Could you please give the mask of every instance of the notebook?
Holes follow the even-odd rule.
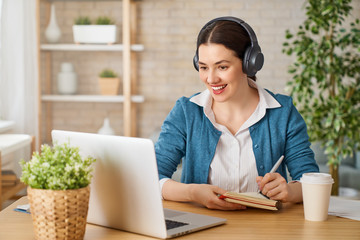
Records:
[[[226,219],[186,212],[182,212],[163,208],[158,177],[157,166],[153,142],[149,139],[129,137],[104,135],[87,133],[53,130],[52,135],[53,143],[60,143],[67,142],[72,146],[76,146],[80,148],[80,154],[83,156],[91,156],[97,159],[94,168],[94,172],[91,187],[88,216],[87,221],[90,223],[131,232],[164,239],[177,236],[226,223]],[[181,222],[185,224],[171,229],[166,229],[166,222]]]
[[[282,204],[280,201],[272,200],[266,197],[260,193],[258,192],[247,192],[243,193],[231,192],[226,192],[226,193],[220,196],[219,198],[229,202],[240,204],[244,206],[249,206],[249,207],[265,209],[270,210],[278,210],[282,208]]]

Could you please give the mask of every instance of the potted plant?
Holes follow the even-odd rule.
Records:
[[[120,80],[117,76],[117,75],[113,70],[109,69],[105,69],[101,71],[99,75],[99,80],[100,90],[102,95],[117,95],[119,91]]]
[[[79,153],[79,148],[69,146],[69,144],[65,143],[63,144],[57,144],[52,148],[47,145],[41,145],[41,153],[35,152],[29,162],[21,161],[22,173],[20,180],[28,185],[27,191],[36,239],[83,239],[85,231],[90,190],[89,186],[92,175],[92,163],[96,161],[91,157],[82,158]]]
[[[352,11],[351,0],[325,0],[321,1],[313,0],[308,0],[306,6],[306,13],[307,19],[300,25],[296,34],[292,34],[289,30],[285,31],[287,40],[284,44],[283,52],[289,55],[295,55],[295,61],[289,68],[289,72],[292,76],[292,80],[288,84],[296,104],[308,127],[310,141],[320,141],[328,157],[329,170],[335,181],[332,191],[332,195],[338,195],[339,182],[338,175],[338,169],[342,159],[348,155],[352,155],[353,151],[360,148],[360,103],[360,28],[358,19],[351,23],[347,29],[343,27],[344,20]]]
[[[76,18],[73,27],[74,43],[81,43],[104,44],[114,44],[117,40],[117,29],[116,25],[114,25],[112,20],[108,17],[98,17],[95,22],[95,25],[92,25],[90,19],[87,17],[81,17]]]

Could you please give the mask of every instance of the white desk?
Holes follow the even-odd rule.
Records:
[[[16,124],[12,121],[10,121],[0,120],[0,133],[8,132],[8,131],[12,130],[15,125]]]
[[[9,155],[20,149],[24,148],[28,146],[31,147],[30,154],[30,158],[34,149],[33,139],[32,136],[24,134],[0,134],[0,170],[2,169],[2,166],[6,165],[10,161],[14,159],[10,158],[3,158]],[[17,180],[14,186],[2,186],[1,180],[2,178],[1,170],[0,172],[0,208],[4,201],[8,199],[17,193],[21,190],[25,188],[24,184]]]

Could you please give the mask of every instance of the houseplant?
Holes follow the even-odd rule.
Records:
[[[335,181],[332,191],[332,195],[338,195],[338,169],[343,158],[352,154],[354,149],[359,149],[360,131],[359,133],[360,121],[360,34],[359,20],[357,19],[346,28],[343,27],[344,19],[348,17],[352,9],[351,0],[307,0],[306,5],[306,20],[300,25],[296,34],[292,34],[289,30],[285,31],[287,40],[284,44],[283,52],[289,55],[295,55],[295,61],[289,68],[289,72],[292,76],[292,80],[288,83],[291,93],[300,112],[307,124],[310,141],[317,141],[321,142],[328,157],[329,170]]]
[[[90,189],[89,186],[92,175],[92,163],[96,160],[91,157],[82,158],[79,153],[79,149],[75,147],[71,147],[67,142],[63,144],[57,144],[52,148],[47,145],[41,145],[41,153],[35,152],[29,162],[21,161],[22,173],[20,180],[29,186],[27,189],[30,206],[30,210],[32,217],[36,239],[83,239],[85,231]]]
[[[111,69],[103,69],[99,74],[99,83],[102,96],[103,95],[117,95],[119,91],[120,79],[118,78],[116,73]]]
[[[117,40],[117,29],[116,25],[114,25],[112,20],[108,17],[98,17],[95,22],[95,25],[93,25],[88,17],[77,17],[74,22],[73,29],[74,43],[81,43],[104,44],[114,44]]]

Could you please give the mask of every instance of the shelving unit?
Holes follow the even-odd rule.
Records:
[[[87,103],[91,102],[102,103],[123,103],[123,132],[125,136],[137,136],[136,121],[136,104],[144,102],[144,96],[136,95],[137,65],[137,60],[136,53],[144,50],[144,46],[140,44],[135,44],[136,28],[136,8],[137,2],[130,0],[117,0],[122,2],[122,44],[103,45],[97,44],[85,44],[63,43],[52,44],[44,43],[39,43],[44,30],[40,30],[40,4],[47,4],[46,9],[48,17],[50,14],[50,4],[55,1],[79,2],[82,1],[102,1],[96,0],[37,0],[38,30],[39,41],[38,45],[39,57],[39,130],[39,146],[44,142],[51,142],[52,118],[51,114],[52,110],[52,104],[58,102],[68,102]],[[122,52],[122,77],[123,91],[122,95],[113,96],[93,95],[57,95],[52,93],[52,53],[59,51],[76,51],[80,54],[85,51],[88,52],[94,51],[101,52]],[[42,69],[45,71],[43,80],[40,73]],[[45,134],[42,133],[42,126],[45,125]],[[41,63],[41,55],[45,60]],[[43,114],[47,120],[43,121]],[[45,112],[42,111],[43,105]],[[41,88],[44,83],[44,89]],[[41,138],[45,135],[44,139]]]
[[[42,95],[42,101],[45,102],[93,102],[114,103],[122,103],[126,100],[125,99],[123,95],[113,96],[92,95]],[[140,95],[132,95],[131,97],[131,101],[135,103],[140,103],[144,102],[144,97]]]
[[[5,200],[9,199],[27,186],[18,179],[14,180],[12,185],[3,185],[2,171],[2,161],[3,157],[14,153],[15,152],[30,146],[30,152],[29,159],[31,158],[32,154],[35,149],[35,140],[33,136],[22,134],[0,134],[0,210],[2,205]]]
[[[40,49],[46,51],[117,51],[121,52],[125,50],[123,44],[104,45],[94,44],[41,44]],[[144,46],[139,44],[133,44],[130,46],[131,50],[131,51],[135,51],[139,52],[144,50]]]

